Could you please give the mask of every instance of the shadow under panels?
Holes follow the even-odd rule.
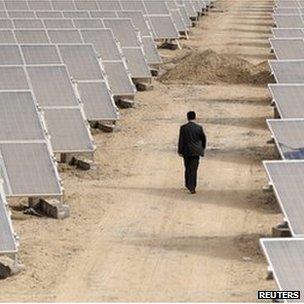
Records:
[[[18,197],[57,196],[62,196],[62,189],[56,165],[53,158],[53,153],[47,140],[41,116],[37,109],[32,92],[28,90],[18,91],[3,91],[1,86],[0,95],[0,118],[1,122],[0,135],[0,173],[4,181],[4,191],[7,196]],[[20,76],[19,79],[11,78],[20,84]],[[13,72],[8,74],[13,77]]]
[[[300,238],[275,238],[269,239],[265,238],[260,240],[262,248],[272,272],[273,272],[274,278],[278,286],[281,291],[288,291],[293,290],[300,291],[300,300],[289,300],[289,302],[304,302],[304,277],[303,273],[304,263],[304,239]]]

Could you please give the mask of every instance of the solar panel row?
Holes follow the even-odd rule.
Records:
[[[15,253],[17,249],[16,241],[6,206],[6,197],[41,197],[48,196],[62,197],[63,192],[54,153],[64,153],[93,152],[95,148],[87,121],[114,121],[119,118],[113,98],[127,97],[133,98],[136,91],[132,79],[151,79],[150,68],[162,62],[153,39],[178,39],[181,32],[187,32],[192,24],[190,17],[194,18],[212,2],[199,0],[180,0],[176,1],[156,0],[124,0],[120,1],[90,0],[0,0],[0,123],[0,175],[3,180],[3,189],[0,182],[0,253]]]
[[[304,90],[304,23],[303,14],[304,1],[286,0],[275,0],[274,17],[276,28],[272,28],[273,38],[268,39],[277,60],[270,60],[269,64],[275,79],[276,84],[269,84],[269,89],[279,119],[268,119],[267,123],[281,156],[282,160],[274,161],[263,161],[269,181],[273,188],[286,222],[293,238],[269,239],[261,239],[261,245],[280,290],[300,290],[302,299],[296,301],[303,302],[304,280],[300,272],[304,250],[304,223],[303,219],[304,213],[304,196],[302,183],[304,176],[304,108],[303,98]]]

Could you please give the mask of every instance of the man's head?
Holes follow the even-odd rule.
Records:
[[[194,111],[190,111],[187,113],[187,117],[188,121],[191,121],[196,119],[196,113]]]

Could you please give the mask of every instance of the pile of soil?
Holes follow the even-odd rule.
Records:
[[[188,83],[200,85],[201,84],[210,84],[220,82],[235,84],[254,84],[261,85],[273,82],[273,79],[269,68],[267,62],[264,62],[258,65],[253,64],[240,57],[233,55],[219,54],[210,49],[203,51],[204,52],[195,51],[181,57],[179,61],[164,74],[160,78],[161,82],[168,83],[176,82],[183,83]]]

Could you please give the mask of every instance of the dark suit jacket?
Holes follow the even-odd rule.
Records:
[[[184,156],[204,156],[204,151],[206,147],[206,136],[204,133],[202,126],[199,125],[193,122],[188,122],[188,123],[182,126],[181,126],[180,130],[178,148],[178,153],[183,155]]]

